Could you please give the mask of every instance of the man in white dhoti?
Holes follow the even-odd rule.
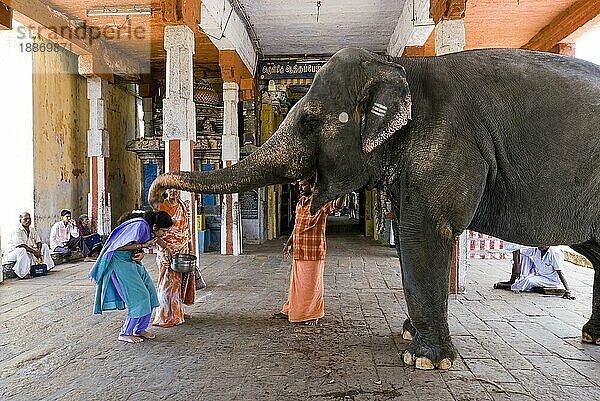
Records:
[[[5,254],[1,263],[6,264],[12,262],[16,262],[13,268],[16,275],[20,278],[29,278],[30,267],[35,264],[40,260],[47,265],[47,269],[50,270],[55,266],[50,254],[49,248],[47,244],[42,244],[39,236],[33,227],[31,227],[31,217],[29,213],[25,212],[19,216],[20,224],[10,236]]]
[[[512,291],[528,291],[535,288],[558,288],[561,284],[565,287],[565,292],[562,298],[574,299],[570,292],[568,284],[562,270],[564,259],[562,252],[558,247],[521,247],[518,251],[518,259],[515,260],[515,264],[510,282],[504,283],[496,283],[495,288],[507,288],[498,284],[509,284]]]

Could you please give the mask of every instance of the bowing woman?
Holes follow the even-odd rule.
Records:
[[[145,339],[155,339],[155,334],[147,330],[151,319],[152,309],[159,305],[156,290],[150,276],[141,262],[144,256],[143,249],[152,246],[173,224],[171,217],[164,211],[148,211],[146,212],[134,212],[123,218],[123,222],[112,231],[89,275],[90,279],[96,284],[96,294],[94,308],[94,314],[100,314],[104,311],[128,309],[127,316],[119,334],[118,340],[133,343],[141,342]]]

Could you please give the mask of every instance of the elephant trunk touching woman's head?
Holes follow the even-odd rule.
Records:
[[[175,172],[160,175],[152,185],[149,195],[150,202],[154,207],[161,199],[162,194],[168,187],[199,193],[234,193],[308,177],[317,171],[317,182],[312,204],[313,213],[329,200],[368,184],[374,185],[380,178],[377,157],[373,151],[409,121],[411,114],[411,99],[403,68],[396,64],[387,62],[384,58],[360,49],[345,49],[336,53],[318,72],[309,91],[290,111],[275,134],[258,150],[239,163],[227,168],[210,172]]]

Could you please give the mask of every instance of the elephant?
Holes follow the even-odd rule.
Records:
[[[345,48],[334,54],[315,76],[308,93],[296,103],[273,136],[255,152],[234,166],[211,172],[174,172],[160,175],[151,186],[148,200],[155,205],[165,189],[172,188],[199,193],[233,193],[308,177],[316,171],[318,177],[311,208],[313,213],[328,201],[363,187],[384,189],[391,201],[394,217],[393,224],[409,317],[404,326],[412,338],[403,354],[404,363],[420,369],[449,369],[456,357],[448,326],[449,275],[455,238],[468,229],[529,246],[566,244],[587,257],[595,267],[592,314],[582,330],[582,341],[600,344],[600,66],[567,56],[517,49],[472,50],[433,57],[390,57],[355,48]]]

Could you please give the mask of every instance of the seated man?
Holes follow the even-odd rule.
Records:
[[[20,225],[11,234],[9,238],[7,249],[2,262],[4,264],[12,262],[16,262],[13,268],[16,275],[20,278],[30,278],[30,267],[35,264],[41,259],[42,263],[46,264],[49,271],[54,267],[54,263],[50,255],[50,251],[47,244],[42,244],[39,236],[33,227],[31,227],[32,220],[30,214],[25,212],[19,216]]]
[[[79,216],[79,223],[77,226],[80,237],[83,237],[84,241],[90,250],[90,254],[99,254],[102,248],[102,246],[105,240],[105,237],[99,234],[92,231],[90,222],[88,214],[83,214]]]
[[[95,261],[89,257],[90,251],[84,240],[84,238],[79,235],[79,231],[72,221],[71,212],[68,210],[61,210],[61,220],[52,226],[50,234],[50,248],[53,252],[67,257],[71,255],[71,250],[80,249],[84,257],[84,261],[89,262]]]
[[[517,292],[541,288],[558,288],[562,282],[565,290],[562,298],[575,299],[570,292],[568,284],[562,270],[562,266],[564,259],[562,252],[558,247],[551,247],[544,246],[540,247],[523,247],[513,252],[513,268],[510,281],[496,283],[493,288],[510,289]]]

